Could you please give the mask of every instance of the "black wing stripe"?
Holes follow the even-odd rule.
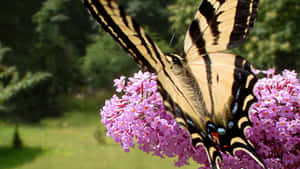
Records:
[[[235,154],[237,150],[242,150],[246,152],[260,165],[264,168],[267,169],[267,167],[260,157],[259,156],[255,149],[251,146],[252,145],[248,143],[247,140],[244,140],[244,141],[240,142],[239,141],[233,142],[232,146],[233,148],[233,154]],[[241,140],[243,139],[241,138],[240,138]],[[243,142],[245,141],[246,141],[247,142]]]
[[[186,54],[189,53],[194,44],[201,48],[206,48],[206,51],[211,52],[216,52],[236,47],[246,39],[247,39],[251,28],[253,27],[258,5],[258,0],[204,0],[199,7],[194,19],[198,21],[198,25],[200,32],[197,34],[194,33],[192,34],[198,38],[203,38],[206,43],[196,44],[190,42],[190,31],[194,30],[190,26],[187,35],[186,33],[184,50]]]
[[[216,9],[215,9],[211,3],[206,0],[204,0],[200,6],[199,8],[199,12],[205,17],[207,23],[213,22],[212,19],[216,19],[215,16]]]
[[[160,50],[156,44],[152,41],[148,35],[146,35],[146,37],[153,48],[154,51],[157,57],[157,58],[162,65],[162,67],[165,67],[165,63],[163,62],[161,57],[165,57],[160,54]]]
[[[218,161],[222,161],[222,157],[219,151],[215,145],[210,139],[206,138],[205,139],[204,144],[206,149],[207,149],[208,158],[211,164],[212,168],[213,169],[220,169],[219,164],[218,166]]]
[[[253,89],[255,84],[257,80],[256,76],[252,73],[250,65],[248,61],[239,56],[236,57],[235,65],[236,67],[234,75],[235,82],[234,82],[232,90],[232,95],[235,96],[235,100],[230,107],[233,107],[233,104],[238,103],[238,113],[234,115],[235,122],[237,125],[233,127],[231,136],[230,143],[231,147],[227,151],[231,153],[231,154],[235,154],[235,151],[241,149],[245,151],[250,154],[252,158],[256,160],[262,167],[267,168],[262,160],[257,153],[253,146],[250,142],[245,135],[246,129],[252,125],[248,114],[250,106],[257,101],[256,97],[253,93]],[[247,71],[244,72],[239,71],[241,68]],[[247,84],[248,79],[249,81],[248,87]],[[248,96],[251,100],[247,100]],[[238,93],[239,90],[239,95]]]
[[[249,6],[253,8],[250,8],[250,13],[251,13],[250,18],[248,20],[249,24],[248,25],[250,29],[248,29],[248,33],[247,31],[248,35],[250,32],[250,30],[254,25],[255,20],[257,13],[258,5],[258,1],[260,0],[252,0],[254,1],[250,4],[251,5]]]
[[[138,23],[134,21],[131,17],[128,16],[122,8],[116,5],[115,8],[118,8],[117,14],[111,14],[118,17],[119,16],[121,17],[125,25],[135,31],[138,35],[139,36],[135,36],[142,42],[139,44],[135,44],[138,46],[146,47],[147,53],[149,53],[152,60],[153,60],[157,63],[156,59],[154,58],[160,58],[161,54],[158,52],[159,50],[158,48],[152,40],[145,34],[144,29],[142,29]],[[116,3],[114,1],[110,1],[108,5],[113,9],[112,2]],[[153,49],[154,51],[150,50]],[[155,53],[156,55],[153,54]]]
[[[145,33],[143,29],[141,29],[141,27],[137,24],[133,24],[134,29],[135,29],[139,36],[140,37],[144,37],[142,38],[141,39],[142,43],[140,44],[143,46],[145,46],[148,53],[152,55],[149,56],[153,59],[152,60],[156,61],[155,57],[156,58],[160,58],[160,54],[158,54],[157,50],[156,52],[156,48],[155,45],[152,46],[153,42]],[[153,53],[150,49],[150,48],[155,50]],[[147,41],[151,43],[148,43],[147,44],[146,40],[149,40]]]
[[[158,89],[160,93],[163,98],[164,102],[163,102],[165,109],[173,115],[175,120],[179,126],[181,126],[187,129],[189,128],[189,126],[186,122],[185,116],[184,114],[177,104],[173,101],[171,97],[163,87],[161,83],[158,80],[157,85],[158,83]]]
[[[253,26],[256,14],[258,0],[250,0],[246,1],[242,0],[239,0],[237,6],[237,10],[235,17],[235,25],[240,25],[238,26],[234,26],[234,28],[230,36],[230,42],[228,45],[228,48],[232,48],[237,46],[242,41],[247,38],[250,30]],[[249,29],[245,29],[242,27],[245,27]],[[230,43],[232,42],[234,42],[235,43]]]
[[[221,4],[223,4],[225,1],[226,0],[216,0]]]
[[[149,37],[148,39],[143,29],[128,15],[118,5],[114,0],[106,1],[108,0],[84,0],[84,3],[93,17],[101,24],[105,31],[109,32],[113,37],[117,41],[118,41],[121,46],[133,56],[136,62],[145,67],[150,71],[153,72],[157,71],[159,65],[158,62],[159,62],[156,58],[160,58],[160,56],[164,54],[156,47]]]
[[[196,20],[193,20],[189,28],[189,36],[193,39],[191,39],[194,44],[196,44],[197,49],[199,53],[203,54],[207,53],[206,49],[205,48],[205,41],[202,36],[197,37],[199,36],[197,35],[202,35],[202,33],[199,26],[198,22],[200,21]]]
[[[204,16],[208,25],[209,28],[210,26],[210,29],[214,37],[214,43],[217,43],[218,39],[218,36],[220,33],[218,26],[220,22],[217,21],[217,17],[221,14],[217,14],[217,9],[214,8],[213,4],[211,4],[208,0],[204,0],[200,6],[199,8],[199,12]],[[201,31],[204,31],[208,28],[206,28]],[[221,3],[222,5],[222,1],[218,1]]]
[[[130,25],[129,24],[130,20],[129,20],[125,17],[127,16],[124,10],[120,10],[120,15],[123,20],[123,22],[127,27],[134,28]]]
[[[211,61],[208,55],[207,55],[203,56],[203,57],[205,64],[207,79],[207,81],[209,92],[211,104],[211,115],[209,116],[214,116],[215,112],[214,107],[215,107],[212,91],[212,74]]]

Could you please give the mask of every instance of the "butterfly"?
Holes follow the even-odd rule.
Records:
[[[249,109],[252,104],[256,102],[256,98],[253,93],[253,89],[257,79],[251,69],[251,65],[247,60],[240,56],[223,52],[222,51],[233,48],[241,44],[248,36],[250,30],[253,26],[257,12],[258,0],[202,0],[200,5],[186,33],[184,43],[183,54],[176,54],[172,53],[164,54],[145,32],[143,28],[128,15],[119,5],[116,0],[84,0],[85,5],[92,16],[128,53],[132,55],[134,59],[141,67],[157,74],[158,85],[159,91],[163,99],[164,105],[167,111],[173,115],[178,125],[186,129],[189,133],[194,147],[204,146],[213,169],[220,169],[218,162],[223,160],[220,151],[234,155],[237,150],[244,150],[264,168],[267,168],[263,161],[259,156],[254,147],[245,135],[246,128],[251,127],[251,120],[249,117]]]

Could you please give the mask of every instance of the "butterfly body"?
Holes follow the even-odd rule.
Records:
[[[173,54],[164,54],[158,47],[146,34],[143,28],[130,17],[118,4],[115,0],[84,0],[84,3],[91,14],[102,26],[135,60],[141,67],[157,74],[158,88],[162,97],[166,110],[172,114],[178,124],[189,132],[194,148],[204,144],[209,160],[213,169],[219,169],[218,161],[223,160],[220,151],[234,155],[236,151],[243,150],[252,156],[263,168],[267,168],[248,139],[245,135],[246,128],[251,126],[251,122],[248,111],[250,107],[256,100],[252,90],[257,80],[255,76],[252,72],[250,63],[243,57],[227,53],[220,52],[236,46],[246,39],[253,24],[255,18],[257,5],[257,0],[202,0],[194,18],[186,34],[183,51],[183,55]]]

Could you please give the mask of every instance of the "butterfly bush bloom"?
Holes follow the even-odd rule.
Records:
[[[190,137],[187,131],[177,126],[176,122],[170,114],[166,112],[157,88],[156,75],[148,72],[144,73],[140,71],[133,76],[127,79],[123,76],[113,82],[119,96],[115,95],[109,100],[106,101],[104,106],[101,111],[101,122],[107,127],[107,136],[111,136],[115,141],[121,145],[125,152],[129,152],[131,148],[136,146],[143,151],[162,158],[169,157],[177,157],[176,166],[189,165],[188,160],[191,158],[200,164],[204,164],[200,169],[209,169],[209,164],[205,150],[202,146],[195,149],[192,145]],[[262,73],[268,76],[259,80],[254,90],[255,94],[259,101],[251,107],[250,114],[253,123],[253,127],[247,130],[247,136],[250,139],[269,168],[280,169],[288,168],[295,169],[300,166],[300,114],[300,84],[295,72],[286,70],[280,75],[274,75],[274,70],[264,71],[255,70],[256,73]],[[237,151],[237,156],[232,156],[222,153],[224,161],[220,164],[221,168],[228,168],[235,169],[246,168],[257,169],[261,168],[249,155],[241,151]]]

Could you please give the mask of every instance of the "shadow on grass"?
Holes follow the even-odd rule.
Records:
[[[45,152],[46,151],[39,147],[25,147],[21,149],[14,149],[10,147],[6,146],[0,146],[0,169],[8,169],[12,168],[16,166],[22,165],[29,162],[34,160],[37,157]]]

